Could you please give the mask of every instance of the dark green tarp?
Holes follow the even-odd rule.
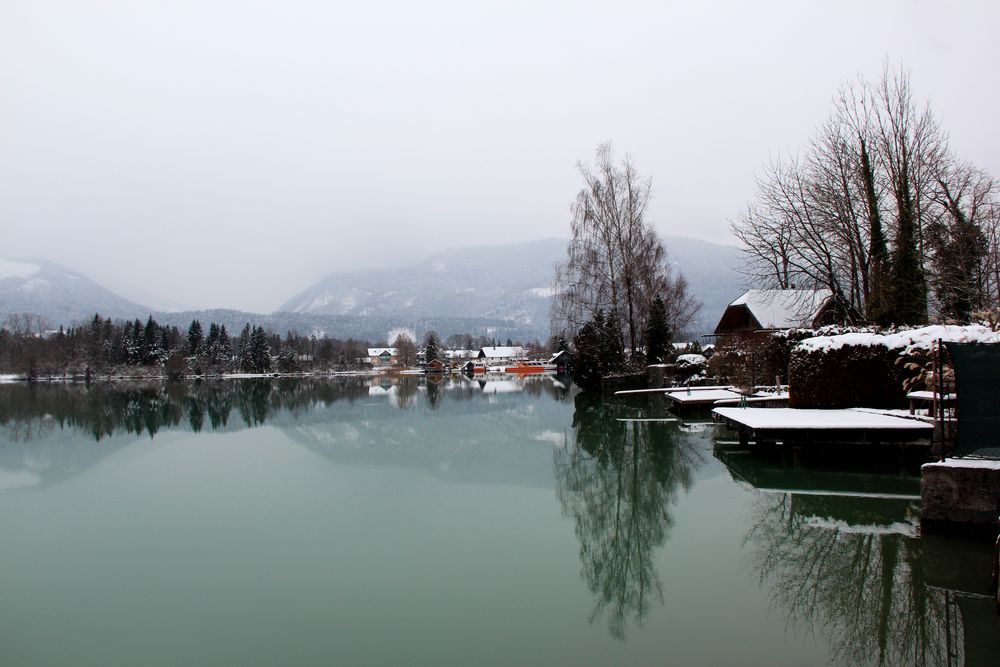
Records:
[[[958,423],[956,444],[953,454],[957,456],[976,456],[1000,459],[1000,344],[945,343],[951,358],[955,372]]]

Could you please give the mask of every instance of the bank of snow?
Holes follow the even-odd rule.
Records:
[[[982,325],[959,326],[955,325],[934,325],[921,328],[884,334],[866,332],[862,333],[849,333],[830,336],[821,336],[805,339],[798,344],[798,350],[809,352],[816,351],[827,352],[848,346],[859,347],[874,347],[879,346],[892,350],[907,352],[917,349],[931,350],[939,339],[945,342],[976,343],[1000,343],[1000,333]]]

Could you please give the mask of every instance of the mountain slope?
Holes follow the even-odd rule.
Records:
[[[144,317],[150,312],[149,308],[128,300],[103,287],[81,274],[49,261],[35,259],[21,260],[0,257],[0,320],[7,315],[18,313],[30,313],[42,316],[53,325],[66,324],[89,319],[96,313],[113,318],[125,318]]]
[[[543,339],[548,334],[548,313],[555,265],[565,257],[567,241],[563,239],[549,239],[508,245],[468,248],[442,251],[412,265],[389,269],[335,273],[290,299],[279,310],[300,314],[377,318],[393,318],[401,324],[425,318],[486,318],[514,323]],[[738,260],[738,248],[688,238],[671,236],[663,238],[671,263],[687,277],[691,291],[704,305],[690,331],[697,334],[712,331],[725,306],[742,292],[742,279],[734,269]]]
[[[565,251],[565,240],[549,239],[508,245],[467,248],[441,251],[415,264],[391,269],[335,273],[290,299],[278,310],[299,313],[369,317],[393,316],[401,322],[422,317],[459,317],[511,319],[526,325],[548,328],[548,297],[555,264]]]

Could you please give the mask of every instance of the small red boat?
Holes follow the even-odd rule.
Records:
[[[530,364],[522,362],[519,362],[514,365],[506,367],[504,372],[512,374],[529,374],[544,373],[546,369],[544,365],[540,364]]]

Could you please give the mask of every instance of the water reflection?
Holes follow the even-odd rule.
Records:
[[[629,622],[641,626],[652,605],[663,603],[662,583],[654,563],[654,549],[667,541],[672,523],[670,509],[681,489],[688,490],[693,482],[693,472],[705,461],[700,450],[679,446],[677,429],[672,425],[639,421],[645,414],[637,407],[618,403],[605,403],[591,395],[577,394],[573,419],[574,441],[555,453],[556,490],[565,516],[573,518],[580,545],[581,576],[596,600],[590,618],[592,623],[605,617],[612,636],[624,640]]]
[[[534,378],[504,383],[502,392],[492,392],[495,380],[473,381],[463,378],[438,378],[432,383],[416,376],[282,379],[268,378],[188,383],[47,384],[0,384],[0,491],[55,482],[71,478],[141,439],[153,446],[164,431],[233,432],[266,425],[283,433],[288,439],[336,463],[419,468],[438,478],[534,487],[551,485],[550,445],[566,440],[561,425],[569,422],[566,385],[550,378]],[[553,400],[536,400],[543,395]]]
[[[917,536],[919,509],[918,496],[905,493],[908,486],[919,492],[919,479],[900,472],[884,471],[867,473],[801,468],[741,453],[716,452],[737,479],[768,482],[752,501],[745,542],[753,569],[789,628],[824,637],[831,647],[833,662],[857,665],[947,665],[976,664],[966,656],[982,653],[983,641],[996,646],[996,622],[992,633],[970,637],[960,601],[977,595],[975,591],[947,589],[931,584],[936,565],[926,552],[937,544]],[[989,562],[978,545],[965,543],[948,551],[947,561],[978,559],[985,591]],[[775,471],[783,466],[783,491]]]
[[[56,429],[73,429],[88,433],[97,441],[119,433],[154,436],[162,429],[189,428],[195,432],[261,426],[282,412],[298,415],[343,401],[351,403],[377,396],[386,397],[393,406],[404,409],[422,405],[436,411],[444,400],[465,400],[502,391],[522,392],[529,396],[547,395],[561,401],[568,393],[567,385],[551,378],[473,381],[463,378],[408,376],[377,376],[372,378],[261,378],[181,383],[29,384],[18,383],[0,384],[0,439],[15,442],[26,442],[50,435]]]

